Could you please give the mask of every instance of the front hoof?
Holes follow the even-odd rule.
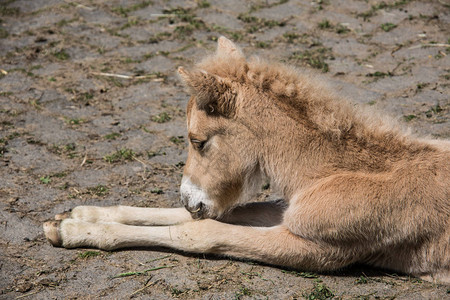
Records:
[[[59,227],[61,222],[62,221],[59,220],[55,221],[49,221],[44,223],[43,226],[44,233],[47,239],[53,246],[60,247],[62,246],[62,241],[61,236],[59,232]]]
[[[65,212],[60,214],[56,214],[55,216],[55,220],[62,220],[67,219],[71,217],[71,211],[67,211],[69,212]]]

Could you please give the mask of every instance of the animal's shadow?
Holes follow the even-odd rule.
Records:
[[[359,284],[363,284],[371,282],[383,282],[387,284],[392,284],[392,282],[387,282],[385,277],[389,277],[393,280],[408,281],[421,281],[420,279],[412,277],[406,274],[394,272],[389,270],[358,263],[333,271],[325,271],[317,272],[274,265],[251,260],[242,259],[212,254],[206,254],[190,253],[164,247],[134,247],[132,248],[127,248],[115,250],[111,252],[134,251],[155,251],[170,254],[178,254],[190,258],[207,260],[216,262],[225,261],[232,261],[245,263],[251,266],[260,266],[267,267],[278,270],[283,273],[288,273],[298,277],[313,279],[318,278],[321,276],[331,276],[338,277],[355,278],[355,283]]]

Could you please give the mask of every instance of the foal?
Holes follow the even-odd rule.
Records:
[[[447,141],[419,140],[403,133],[377,119],[360,112],[322,87],[319,82],[288,67],[255,59],[246,60],[239,48],[226,38],[220,37],[216,54],[206,58],[191,71],[179,68],[179,74],[191,93],[187,109],[187,123],[190,146],[181,186],[181,200],[185,208],[165,209],[160,208],[108,207],[80,206],[44,224],[45,234],[52,245],[66,247],[95,247],[107,250],[141,246],[163,246],[190,252],[219,254],[305,270],[333,270],[358,262],[419,276],[427,280],[450,282],[450,147]],[[248,203],[261,188],[264,178],[269,178],[272,184],[282,191],[286,203]]]

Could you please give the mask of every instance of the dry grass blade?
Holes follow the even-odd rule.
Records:
[[[71,1],[66,1],[68,0],[64,1],[69,4],[72,4],[79,8],[81,8],[91,11],[92,11],[96,8],[89,7],[79,3]]]
[[[132,156],[132,160],[133,159],[139,162],[145,166],[149,166],[150,164],[140,159],[135,156]]]
[[[172,256],[172,254],[168,254],[170,255],[167,255],[157,258],[152,259],[148,261],[145,262],[147,263],[153,262],[155,261],[162,260],[168,258]]]
[[[112,277],[113,279],[115,278],[119,278],[131,276],[142,275],[147,273],[148,272],[154,271],[167,268],[172,268],[176,266],[174,265],[171,265],[167,266],[163,266],[152,268],[147,269],[142,271],[128,272],[118,274]]]
[[[151,278],[150,278],[144,286],[144,287],[141,288],[137,290],[130,294],[130,297],[138,293],[155,284],[161,280],[157,280],[149,283],[149,282]]]
[[[81,168],[86,162],[87,160],[87,153],[86,153],[81,164],[80,165]]]
[[[14,299],[21,299],[26,297],[31,296],[39,292],[40,291],[33,291],[35,292],[30,292],[30,293],[19,296]]]
[[[152,77],[155,81],[159,81],[159,80],[163,81],[163,78],[159,78],[158,76],[154,74],[146,75],[134,76],[119,74],[110,73],[98,72],[91,72],[91,74],[99,76],[112,77],[124,79],[152,79]]]
[[[425,47],[445,47],[449,48],[450,46],[450,44],[434,43],[430,43],[426,44],[422,44],[413,46],[408,48],[409,50],[414,49]]]

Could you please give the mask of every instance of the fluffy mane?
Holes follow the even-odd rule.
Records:
[[[257,57],[252,57],[248,61],[243,57],[231,57],[223,53],[218,52],[215,54],[207,57],[197,64],[196,68],[224,79],[243,85],[249,85],[261,92],[269,95],[275,105],[283,106],[287,115],[293,119],[307,121],[333,141],[352,139],[364,144],[375,143],[381,139],[385,142],[394,139],[401,140],[405,143],[409,144],[408,134],[399,130],[399,126],[395,121],[382,117],[373,111],[367,112],[358,108],[347,100],[337,96],[327,87],[319,76],[309,71],[303,71],[278,63],[268,62]]]

